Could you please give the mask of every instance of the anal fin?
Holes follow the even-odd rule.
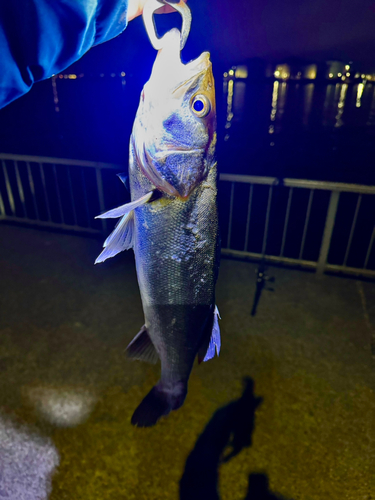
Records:
[[[220,327],[219,326],[218,320],[220,316],[217,306],[216,305],[213,315],[212,331],[210,333],[209,344],[205,343],[202,348],[198,354],[198,359],[199,363],[207,361],[211,359],[216,355],[219,356],[221,345]]]
[[[128,345],[126,350],[129,357],[135,360],[139,360],[146,361],[152,363],[156,363],[159,358],[155,348],[149,336],[146,326],[144,325],[138,333],[134,338]]]

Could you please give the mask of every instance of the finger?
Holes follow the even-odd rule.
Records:
[[[176,11],[172,6],[166,5],[155,11],[156,14],[162,14],[176,12]],[[185,4],[188,0],[184,0]]]

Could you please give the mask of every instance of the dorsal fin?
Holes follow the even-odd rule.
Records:
[[[129,183],[129,175],[128,177],[127,173],[118,173],[117,175],[119,178],[123,183],[126,189],[130,192]]]

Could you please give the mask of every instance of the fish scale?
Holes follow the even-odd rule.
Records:
[[[135,209],[135,224],[136,238],[134,247],[138,280],[145,314],[145,323],[149,333],[162,360],[162,379],[170,380],[175,376],[179,380],[186,377],[201,342],[205,327],[215,301],[215,287],[217,263],[218,226],[216,204],[216,168],[213,166],[205,183],[201,183],[187,201],[176,198],[160,199]],[[133,197],[138,198],[147,192],[148,187],[138,167],[129,170]],[[171,359],[169,354],[175,351],[181,353]],[[135,187],[141,186],[143,181],[144,189]],[[186,341],[186,331],[190,332]],[[180,348],[183,343],[185,348]]]

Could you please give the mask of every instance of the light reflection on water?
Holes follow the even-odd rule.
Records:
[[[245,173],[259,175],[306,177],[324,180],[334,180],[341,182],[375,183],[375,174],[370,172],[366,166],[375,153],[375,83],[364,80],[354,83],[347,80],[334,83],[273,80],[267,81],[232,80],[225,83],[224,92],[226,117],[225,126],[225,146],[223,150],[223,164],[235,166],[235,173]]]
[[[314,84],[311,83],[306,85],[303,88],[304,92],[303,105],[303,117],[302,121],[304,126],[307,126],[309,118],[311,111],[312,104],[314,91]]]
[[[342,115],[344,111],[346,95],[347,93],[348,85],[346,84],[342,84],[341,86],[339,100],[337,108],[338,108],[336,118],[335,127],[339,127],[343,125],[342,119]]]
[[[361,107],[361,101],[365,84],[361,83],[357,86],[356,108],[357,107]]]
[[[351,84],[345,82],[325,85],[312,83],[302,84],[294,81],[290,82],[275,80],[272,84],[266,83],[261,85],[270,87],[269,98],[270,120],[269,133],[280,132],[286,127],[283,121],[285,113],[293,116],[294,125],[301,124],[306,127],[311,127],[310,120],[314,101],[322,101],[321,110],[317,109],[321,116],[320,124],[327,127],[356,126],[375,126],[375,85],[365,81],[357,84]],[[257,88],[260,84],[242,81],[230,80],[224,84],[224,93],[226,97],[226,118],[227,124],[231,122],[239,122],[245,118],[247,106],[252,99],[258,99]],[[365,107],[364,113],[355,114],[354,109]],[[344,113],[347,113],[346,119],[342,118]],[[362,119],[365,113],[366,118]],[[324,93],[323,101],[321,98]]]

